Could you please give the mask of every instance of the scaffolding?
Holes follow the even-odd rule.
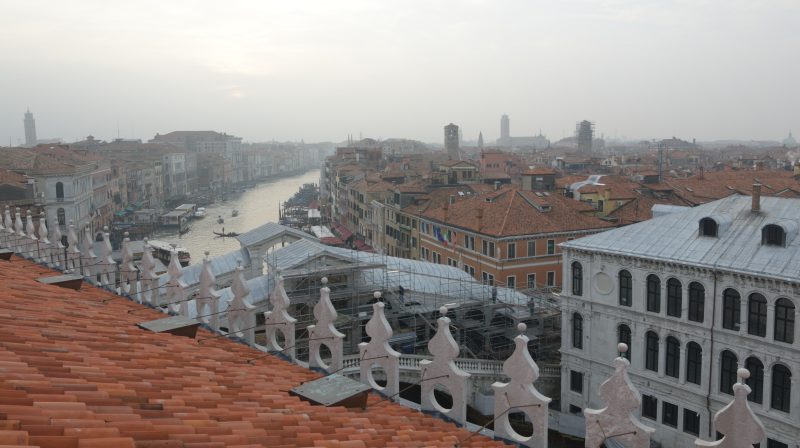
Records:
[[[513,337],[518,334],[517,324],[526,323],[531,341],[531,353],[536,359],[557,361],[560,344],[560,312],[552,291],[545,288],[511,289],[498,285],[481,284],[468,274],[454,267],[326,246],[312,241],[299,241],[284,247],[271,249],[265,257],[265,275],[272,278],[280,273],[292,304],[289,312],[297,321],[295,338],[298,357],[303,358],[307,353],[307,326],[314,324],[313,307],[318,301],[322,278],[327,277],[331,300],[339,315],[336,325],[338,330],[346,334],[344,349],[346,354],[358,353],[358,343],[369,340],[364,327],[372,315],[373,293],[380,290],[386,308],[386,316],[395,332],[391,341],[394,348],[403,353],[414,354],[427,354],[427,343],[434,334],[441,307],[447,307],[454,339],[460,344],[462,357],[481,359],[506,359],[514,349]]]

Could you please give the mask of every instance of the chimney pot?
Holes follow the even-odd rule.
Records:
[[[752,204],[751,211],[754,213],[759,213],[760,211],[761,188],[761,184],[755,183],[752,187]]]

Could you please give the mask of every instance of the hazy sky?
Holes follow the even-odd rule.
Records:
[[[157,132],[211,129],[235,134],[249,140],[344,140],[349,133],[377,138],[404,137],[440,142],[447,122],[459,123],[466,139],[475,139],[480,129],[488,142],[498,138],[500,114],[510,114],[512,135],[530,135],[540,130],[554,140],[572,133],[577,120],[590,119],[605,136],[766,139],[782,139],[791,129],[800,134],[800,0],[646,1],[607,0],[585,1],[421,0],[228,1],[2,0],[0,11],[0,145],[22,138],[25,107],[34,111],[39,137],[61,137],[69,140],[91,134],[104,139],[120,136],[149,139]]]

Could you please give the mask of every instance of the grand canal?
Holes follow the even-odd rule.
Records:
[[[235,238],[216,237],[212,231],[221,232],[224,226],[224,231],[242,233],[268,222],[278,222],[279,204],[292,197],[304,183],[319,183],[320,170],[312,170],[303,174],[264,182],[242,193],[230,196],[227,200],[206,206],[207,214],[205,218],[192,220],[189,231],[184,234],[158,232],[152,238],[171,243],[175,243],[189,250],[193,264],[202,260],[204,251],[208,250],[212,256],[219,255],[241,247]],[[232,217],[233,210],[239,210],[239,216]],[[225,220],[223,224],[217,223],[220,216]]]

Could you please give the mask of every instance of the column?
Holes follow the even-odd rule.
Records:
[[[740,297],[740,305],[739,334],[743,336],[747,334],[748,309],[748,302],[747,297]],[[722,320],[719,321],[722,322]]]
[[[772,384],[771,383],[771,360],[766,359],[762,360],[764,364],[763,398],[762,408],[766,411],[770,409],[771,401]],[[795,392],[793,387],[793,393]]]
[[[658,375],[660,378],[664,376],[666,362],[665,335],[659,334],[658,349]]]
[[[775,311],[774,302],[770,302],[771,298],[768,298],[767,313],[767,320],[766,333],[765,338],[771,341],[774,336],[774,331]]]
[[[686,343],[689,341],[682,341],[680,348],[679,361],[680,359],[679,372],[679,383],[683,385],[686,381]]]
[[[689,292],[688,286],[692,279],[687,279],[682,281],[681,290],[681,319],[688,319],[688,309],[689,297],[688,290]]]

